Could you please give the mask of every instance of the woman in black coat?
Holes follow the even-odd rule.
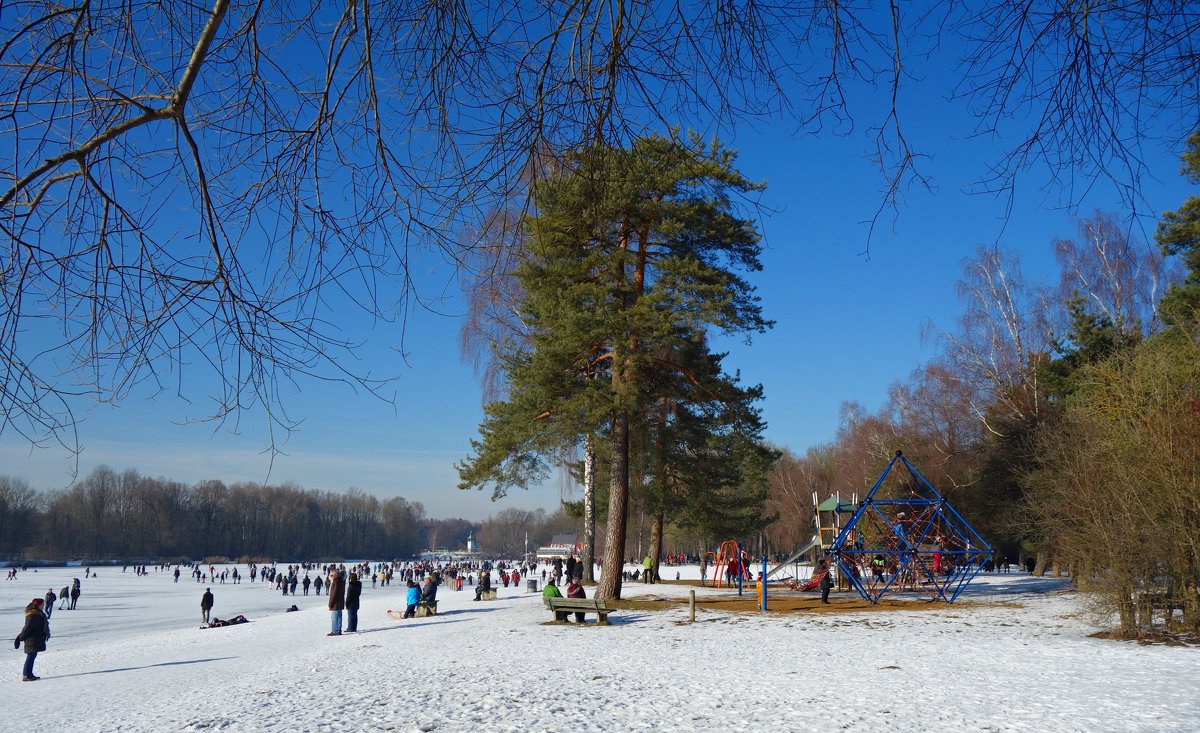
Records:
[[[347,612],[347,632],[357,632],[358,611],[360,606],[360,598],[362,586],[357,574],[352,572],[349,577],[346,592],[345,608]]]
[[[25,619],[23,628],[14,641],[14,648],[19,648],[23,641],[26,658],[23,670],[22,681],[34,681],[41,679],[33,674],[34,663],[38,653],[46,650],[46,641],[50,635],[47,617],[42,607],[44,602],[43,598],[36,598],[25,608]]]

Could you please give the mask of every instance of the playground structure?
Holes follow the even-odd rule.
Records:
[[[731,575],[751,582],[753,579],[746,563],[745,555],[736,541],[732,540],[724,540],[718,549],[714,566],[713,587],[721,588],[727,577]],[[734,572],[730,572],[731,568]]]
[[[840,533],[843,525],[843,518],[853,514],[857,507],[857,495],[852,495],[851,501],[844,501],[839,493],[822,501],[818,502],[818,494],[814,490],[812,494],[813,518],[815,533],[808,543],[769,570],[767,574],[768,581],[779,581],[791,588],[801,590],[811,590],[816,588],[825,573],[818,568],[807,581],[800,580],[800,567],[802,558],[807,558],[809,564],[816,568]]]
[[[982,568],[990,556],[991,548],[899,450],[888,465],[827,550],[841,576],[866,600],[873,604],[888,592],[902,591],[921,592],[949,603],[953,602]],[[898,462],[908,471],[907,477],[885,486],[885,481]]]

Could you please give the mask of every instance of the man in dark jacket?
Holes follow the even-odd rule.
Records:
[[[208,624],[210,620],[210,612],[213,606],[214,598],[210,588],[206,588],[205,592],[202,597],[200,606],[202,611],[202,617],[203,623]]]
[[[25,610],[25,618],[23,628],[14,641],[14,648],[19,648],[23,641],[26,658],[24,665],[22,681],[35,681],[41,678],[34,675],[34,663],[39,652],[46,650],[46,641],[50,635],[48,621],[42,607],[44,602],[44,598],[34,598]]]
[[[426,605],[433,606],[436,600],[437,584],[434,577],[431,575],[427,577],[421,593],[421,603]]]
[[[47,590],[47,592],[44,598],[44,609],[47,619],[51,617],[54,605],[58,597],[52,588]]]
[[[331,612],[331,629],[330,636],[341,635],[342,631],[342,618],[345,605],[346,581],[342,572],[335,568],[331,573],[328,583],[328,608]]]
[[[347,614],[347,632],[357,632],[358,611],[360,606],[360,598],[362,586],[357,574],[352,572],[349,577],[346,594],[345,607]]]
[[[825,574],[820,581],[821,599],[821,603],[825,604],[829,604],[829,593],[833,586],[832,569],[829,562],[825,560],[824,567]]]

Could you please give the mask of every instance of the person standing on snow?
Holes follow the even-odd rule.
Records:
[[[207,625],[210,620],[210,612],[214,603],[214,598],[210,588],[206,588],[205,592],[202,597],[200,605],[202,612],[202,617],[203,623]]]
[[[362,586],[357,574],[352,572],[349,577],[346,594],[345,607],[347,614],[347,632],[357,632],[358,613]]]
[[[26,658],[23,669],[22,681],[35,681],[41,678],[34,675],[34,663],[38,653],[46,650],[46,640],[51,636],[47,617],[42,607],[44,602],[44,598],[34,598],[25,609],[24,624],[21,631],[14,640],[14,648],[19,648],[23,641]]]
[[[54,604],[58,597],[54,592],[52,588],[49,588],[44,598],[44,609],[47,619],[49,619],[52,613]]]
[[[343,574],[335,568],[331,572],[327,587],[328,601],[327,605],[331,613],[331,631],[328,636],[342,635],[342,618],[345,605],[346,582]]]
[[[829,562],[825,560],[825,574],[820,581],[821,597],[821,601],[824,605],[830,603],[828,599],[830,591],[833,587],[832,568]]]

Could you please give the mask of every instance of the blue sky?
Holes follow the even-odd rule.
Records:
[[[798,452],[833,438],[842,402],[855,400],[873,411],[882,405],[888,387],[934,355],[935,345],[921,339],[922,326],[928,321],[952,329],[959,306],[953,287],[962,261],[982,242],[1018,251],[1029,279],[1049,280],[1055,270],[1050,245],[1054,238],[1075,236],[1074,210],[1064,207],[1061,192],[1036,171],[1020,181],[1008,216],[1006,199],[964,193],[1003,147],[1003,139],[969,139],[970,122],[932,86],[917,86],[908,123],[913,145],[931,155],[923,164],[934,188],[908,190],[899,209],[882,215],[866,255],[867,222],[880,207],[882,178],[867,156],[870,143],[864,130],[847,135],[795,136],[790,123],[748,125],[724,139],[741,153],[738,166],[749,178],[767,181],[761,227],[765,238],[764,271],[755,277],[766,315],[778,324],[750,346],[729,342],[729,369],[740,369],[744,381],[764,383],[768,440]],[[100,464],[188,482],[204,480],[292,482],[306,488],[339,491],[355,487],[383,498],[398,495],[423,504],[430,516],[480,519],[506,507],[554,509],[564,489],[561,481],[493,503],[488,492],[459,492],[453,464],[465,456],[481,416],[480,386],[469,365],[460,362],[458,347],[460,301],[452,291],[440,308],[448,316],[415,310],[404,335],[407,366],[394,354],[401,337],[397,326],[360,324],[357,314],[346,314],[345,331],[364,336],[359,365],[377,373],[399,373],[394,407],[342,385],[305,380],[285,400],[291,415],[304,421],[291,436],[275,436],[284,453],[271,460],[265,416],[245,414],[238,425],[182,424],[189,416],[205,414],[202,390],[188,390],[191,404],[169,394],[137,393],[119,407],[98,406],[80,409],[81,477]],[[26,479],[37,490],[53,490],[69,484],[73,461],[58,448],[32,449],[11,431],[0,437],[0,472]],[[1176,208],[1191,191],[1179,176],[1178,150],[1148,142],[1145,152],[1159,181],[1146,181],[1144,192],[1151,211]],[[1078,212],[1086,215],[1097,209],[1127,213],[1112,187],[1101,183],[1079,202]],[[415,275],[427,294],[438,294],[455,279],[445,263],[431,259]],[[1145,219],[1141,233],[1148,237],[1154,222]]]

